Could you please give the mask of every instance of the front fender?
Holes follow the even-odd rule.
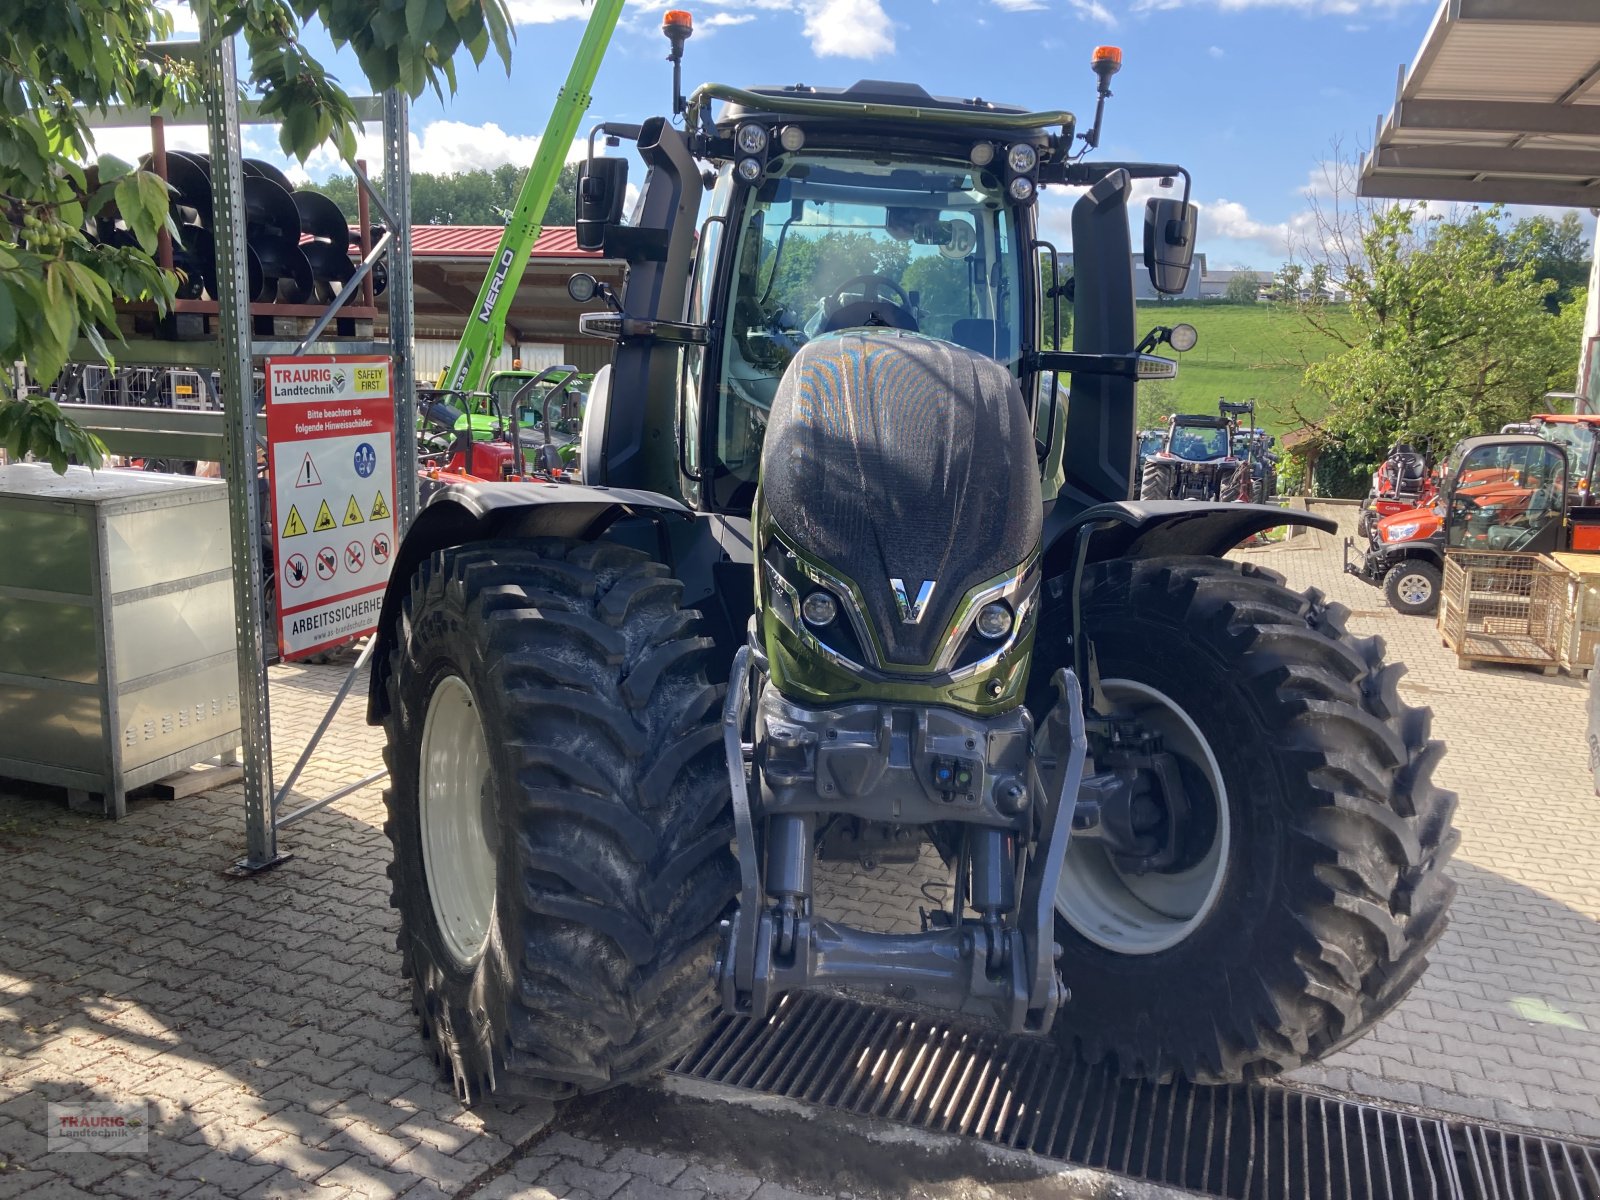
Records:
[[[1234,502],[1160,501],[1123,501],[1096,505],[1055,521],[1055,513],[1046,519],[1044,533],[1044,571],[1047,579],[1072,568],[1079,532],[1090,530],[1086,562],[1175,555],[1220,557],[1246,539],[1269,528],[1292,524],[1331,533],[1338,529],[1335,521],[1300,510]]]
[[[435,552],[453,546],[501,538],[553,536],[592,540],[623,518],[632,516],[693,522],[693,512],[672,498],[652,492],[580,485],[527,483],[458,483],[440,489],[429,499],[399,543],[380,612],[370,675],[367,716],[370,724],[381,722],[383,696],[398,614],[416,568]]]

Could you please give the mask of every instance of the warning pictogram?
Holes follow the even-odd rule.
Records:
[[[272,504],[273,566],[277,587],[276,637],[282,657],[290,662],[374,631],[385,586],[399,548],[397,513],[396,409],[389,358],[375,355],[269,357],[264,365],[267,471]]]
[[[300,488],[320,486],[322,481],[320,475],[317,471],[309,451],[305,456],[302,464],[296,476],[295,487]]]

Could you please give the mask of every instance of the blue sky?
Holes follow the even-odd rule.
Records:
[[[1103,42],[1122,46],[1126,65],[1114,81],[1100,157],[1178,161],[1191,169],[1202,210],[1200,247],[1214,267],[1242,265],[1269,271],[1285,260],[1306,219],[1306,188],[1318,180],[1337,140],[1352,157],[1370,142],[1376,121],[1392,104],[1398,67],[1413,56],[1438,5],[1433,0],[673,0],[695,14],[697,30],[686,51],[685,82],[849,84],[860,78],[913,79],[933,92],[1078,112],[1085,125],[1092,118],[1094,79],[1087,65],[1092,47]],[[415,104],[412,117],[414,170],[447,170],[529,161],[588,13],[581,0],[508,0],[519,30],[509,78],[495,60],[461,72],[459,93],[442,104],[430,94]],[[628,6],[594,90],[590,119],[634,119],[664,110],[671,84],[659,22],[666,0],[641,0]],[[1046,226],[1063,231],[1070,195],[1044,197]],[[323,44],[347,87],[360,91],[359,70]],[[261,129],[247,131],[247,147],[270,158],[274,136]],[[321,155],[306,165],[312,176],[326,176],[336,165]]]

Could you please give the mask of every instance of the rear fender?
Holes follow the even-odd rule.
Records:
[[[567,484],[511,483],[465,483],[442,488],[426,504],[399,544],[380,613],[369,684],[368,722],[381,721],[385,685],[399,612],[417,567],[439,549],[501,538],[564,537],[593,540],[627,518],[640,518],[657,525],[663,561],[672,561],[672,532],[667,523],[691,525],[695,515],[676,500],[651,492]]]
[[[1138,558],[1175,555],[1221,557],[1244,540],[1267,529],[1287,525],[1301,526],[1329,533],[1337,531],[1335,521],[1299,510],[1236,502],[1212,503],[1189,501],[1123,501],[1097,505],[1057,520],[1047,517],[1044,529],[1044,577],[1052,579],[1074,568],[1080,532],[1089,531],[1085,564],[1117,558]]]

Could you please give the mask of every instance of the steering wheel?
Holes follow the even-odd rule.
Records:
[[[835,292],[833,298],[835,305],[822,326],[822,332],[831,332],[843,329],[871,325],[885,326],[915,332],[919,330],[908,295],[897,282],[882,276],[870,273],[859,275],[845,281]],[[846,295],[860,296],[859,301],[843,302]],[[892,292],[897,299],[884,298],[882,288]]]

